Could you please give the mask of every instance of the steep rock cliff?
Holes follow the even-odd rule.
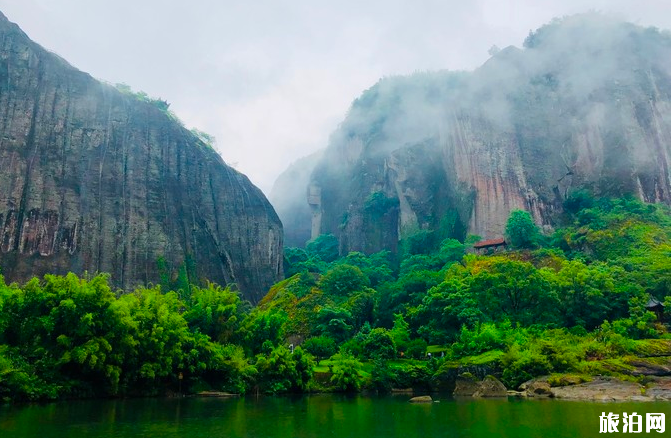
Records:
[[[312,172],[322,156],[322,150],[302,158],[291,164],[276,180],[269,195],[269,200],[274,207],[285,229],[284,244],[290,247],[303,247],[311,237],[311,211],[309,205],[306,201],[307,190]]]
[[[223,284],[236,283],[245,296],[254,301],[263,296],[270,285],[282,277],[282,226],[276,214],[262,193],[246,177],[227,166],[219,155],[155,105],[121,93],[111,86],[98,82],[33,42],[15,25],[0,14],[0,271],[9,281],[24,280],[34,275],[85,271],[110,273],[113,285],[125,289],[141,284],[158,283],[161,275],[175,277],[180,270],[186,272],[192,282],[208,280]]]
[[[539,225],[552,227],[569,191],[585,187],[600,195],[632,194],[647,202],[670,202],[670,33],[614,21],[594,13],[559,19],[529,35],[522,50],[511,46],[498,52],[474,72],[435,72],[383,79],[355,101],[344,121],[333,134],[322,161],[316,165],[309,186],[314,235],[332,232],[340,237],[341,251],[395,249],[400,238],[415,230],[434,230],[437,238],[464,237],[468,232],[487,238],[501,236],[511,209],[527,209]]]

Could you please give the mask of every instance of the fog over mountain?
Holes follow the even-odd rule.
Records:
[[[670,2],[665,0],[536,0],[422,1],[391,0],[322,2],[273,0],[242,2],[205,0],[196,2],[169,2],[157,0],[100,2],[85,0],[0,0],[0,9],[38,43],[68,60],[76,67],[110,83],[124,83],[170,102],[171,108],[189,128],[195,127],[216,137],[216,148],[227,163],[234,164],[268,195],[274,180],[290,163],[323,147],[355,97],[381,78],[418,71],[453,70],[473,70],[488,59],[488,51],[494,44],[502,48],[519,44],[534,29],[556,17],[597,10],[646,26],[670,28]]]
[[[538,224],[552,229],[569,194],[583,188],[598,196],[620,196],[629,194],[648,202],[670,203],[670,32],[623,22],[602,14],[587,13],[551,21],[526,37],[523,48],[492,49],[493,56],[473,72],[436,71],[382,79],[354,101],[346,117],[332,135],[322,160],[315,167],[307,190],[312,213],[312,237],[329,232],[340,237],[342,252],[393,250],[404,235],[419,230],[433,230],[441,236],[463,239],[468,233],[490,238],[502,236],[507,218],[512,209],[530,210]],[[306,223],[305,215],[303,221],[293,217],[282,219],[287,223]],[[306,196],[306,192],[295,192],[296,198]]]

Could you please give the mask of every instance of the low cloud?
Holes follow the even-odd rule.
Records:
[[[35,41],[55,52],[79,68],[111,83],[122,82],[151,95],[169,100],[172,110],[190,127],[195,127],[216,136],[219,153],[268,193],[276,176],[295,159],[325,146],[329,136],[343,118],[353,99],[383,76],[441,69],[474,69],[487,59],[490,46],[521,45],[526,35],[554,17],[592,10],[614,13],[634,23],[670,28],[670,2],[665,0],[568,0],[564,1],[524,0],[517,1],[483,0],[475,2],[411,1],[333,2],[293,1],[223,2],[211,1],[174,3],[160,0],[97,2],[85,0],[0,0],[0,9]]]

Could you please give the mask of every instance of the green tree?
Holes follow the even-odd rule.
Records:
[[[371,372],[371,385],[376,391],[383,392],[389,392],[392,388],[394,384],[394,373],[391,369],[387,360],[380,359],[376,359],[373,364],[373,368]]]
[[[187,323],[180,313],[184,305],[175,292],[161,293],[160,287],[150,289],[139,289],[132,293],[124,295],[114,304],[119,313],[127,315],[132,322],[128,327],[128,340],[124,348],[125,357],[122,381],[126,389],[134,393],[156,394],[166,382],[178,383],[176,377],[181,371],[189,377],[205,371],[208,367],[203,350],[210,344],[206,335],[193,335],[189,330]]]
[[[239,337],[244,340],[244,348],[253,354],[261,352],[264,343],[269,343],[273,346],[279,345],[283,342],[285,325],[288,319],[286,312],[280,309],[273,309],[263,310],[257,309],[248,315],[239,330]]]
[[[420,338],[412,339],[409,343],[408,342],[405,356],[411,358],[418,359],[422,359],[426,357],[427,349],[428,345],[426,341]]]
[[[430,230],[416,230],[415,232],[409,233],[401,240],[400,244],[403,255],[426,255],[432,253],[436,248],[436,240],[434,231]]]
[[[115,298],[107,283],[107,276],[99,275],[90,280],[80,280],[74,273],[63,276],[46,275],[42,285],[36,277],[24,285],[22,289],[10,289],[11,293],[4,299],[3,312],[8,318],[3,338],[8,345],[17,347],[17,353],[30,364],[41,378],[60,387],[58,395],[75,394],[91,396],[113,394],[117,392],[124,359],[123,353],[125,340],[122,316],[113,306]]]
[[[337,348],[336,343],[332,338],[325,336],[320,336],[314,337],[305,340],[301,346],[305,351],[311,354],[317,358],[327,358],[333,356],[337,352]]]
[[[441,258],[445,263],[452,262],[457,262],[461,261],[465,253],[465,245],[461,243],[455,239],[446,239],[441,242],[439,253]]]
[[[326,271],[328,264],[317,255],[313,253],[309,253],[305,250],[300,248],[285,248],[284,254],[283,265],[286,279],[298,273],[306,272],[319,273]]]
[[[369,286],[369,281],[359,268],[349,265],[338,265],[329,271],[320,279],[319,286],[322,291],[329,295],[338,296],[346,296],[353,292],[360,291]]]
[[[238,330],[244,316],[244,307],[237,292],[232,291],[228,288],[224,289],[210,282],[207,288],[192,287],[189,309],[183,315],[190,328],[207,335],[213,340],[223,344],[232,342],[235,334]]]
[[[317,324],[314,330],[319,334],[328,336],[340,343],[345,340],[353,333],[352,319],[352,315],[348,310],[338,307],[325,307],[320,309],[317,315]]]
[[[409,324],[405,320],[403,314],[394,314],[394,323],[393,327],[390,331],[390,334],[398,350],[402,351],[406,350],[408,344],[410,340]]]
[[[443,344],[455,338],[463,326],[473,327],[483,320],[484,316],[478,305],[477,295],[472,292],[469,286],[470,282],[452,275],[447,280],[430,290],[423,299],[413,320],[419,334],[433,343]]]
[[[536,246],[539,235],[539,231],[529,212],[522,210],[512,210],[506,224],[505,233],[508,243],[515,248],[532,248]]]
[[[325,262],[330,263],[336,260],[339,255],[339,243],[337,238],[331,234],[324,234],[306,243],[306,251],[309,255],[318,257],[320,259]]]
[[[547,279],[557,288],[562,310],[561,316],[566,327],[580,326],[592,330],[600,326],[604,321],[627,317],[628,301],[631,291],[638,289],[636,285],[624,284],[625,272],[620,267],[611,267],[599,262],[587,265],[578,260],[563,262],[562,267],[557,273],[549,270],[545,271]]]
[[[415,271],[411,271],[400,276],[396,282],[383,284],[378,288],[376,314],[377,320],[379,326],[392,327],[394,320],[394,313],[400,313],[405,314],[410,308],[418,306],[422,301],[428,290],[440,283],[444,277],[441,273],[429,270],[419,270]]]
[[[364,353],[369,358],[392,359],[396,357],[397,348],[389,330],[382,328],[375,328],[369,333],[364,342]]]
[[[360,389],[363,382],[363,378],[361,375],[362,363],[353,356],[345,354],[337,354],[330,359],[332,366],[332,376],[330,380],[333,385],[338,389],[348,392],[357,391]]]
[[[305,389],[309,380],[312,376],[312,371],[315,365],[314,360],[299,347],[296,348],[293,353],[284,346],[278,346],[271,351],[269,355],[258,355],[255,367],[258,372],[257,381],[260,388],[263,392],[268,393],[297,392]]]
[[[388,251],[382,251],[368,256],[360,252],[351,252],[346,256],[336,261],[334,265],[347,265],[354,266],[360,269],[365,276],[370,280],[371,286],[375,288],[376,286],[385,282],[393,280],[393,272],[391,260],[391,253]]]

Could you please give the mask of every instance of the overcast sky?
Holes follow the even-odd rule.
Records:
[[[268,194],[276,177],[294,160],[326,146],[329,134],[343,118],[352,100],[382,77],[436,69],[471,70],[486,61],[490,46],[520,45],[529,32],[555,17],[593,10],[613,14],[642,25],[670,29],[670,0],[379,0],[372,1],[268,0],[188,0],[0,0],[0,10],[38,43],[68,60],[72,65],[110,83],[123,82],[154,97],[166,98],[175,114],[190,128],[195,127],[216,137],[216,147],[225,161],[250,177],[252,181]]]

